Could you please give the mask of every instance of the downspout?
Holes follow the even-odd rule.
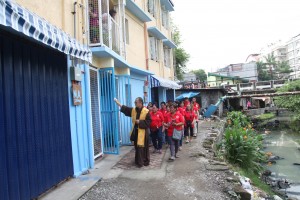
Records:
[[[149,57],[148,42],[148,37],[147,24],[148,23],[144,22],[144,34],[145,50],[146,66],[146,70],[150,71],[149,70]]]
[[[145,50],[145,56],[146,60],[145,58],[146,64],[146,70],[149,71],[149,57],[148,42],[148,37],[147,24],[148,23],[144,22],[144,34]],[[150,83],[149,85],[151,78],[150,80],[150,75],[147,76],[148,87],[148,91],[150,91],[151,91],[151,88]],[[149,97],[149,92],[148,92],[147,97],[148,95],[148,99],[150,99],[151,97],[150,95]],[[148,100],[148,102],[150,101]],[[151,92],[150,93],[151,95]]]

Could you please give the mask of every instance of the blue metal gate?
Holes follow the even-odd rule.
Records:
[[[131,87],[130,80],[130,76],[128,75],[122,75],[120,76],[116,76],[118,81],[117,82],[118,88],[117,93],[118,91],[118,96],[117,96],[120,102],[125,105],[131,107],[132,105]],[[119,127],[120,133],[119,135],[121,140],[120,141],[122,145],[131,145],[132,143],[130,140],[130,132],[132,128],[132,125],[131,118],[124,115],[119,112],[119,121],[120,119]]]
[[[0,28],[0,159],[0,200],[17,199],[31,199],[36,197],[45,191],[68,177],[73,175],[73,167],[70,124],[68,98],[67,59],[65,55],[57,51],[53,50],[6,32]]]
[[[100,103],[100,107],[102,124],[103,152],[107,154],[118,154],[119,152],[118,121],[118,115],[117,106],[113,100],[116,96],[116,92],[114,68],[99,69]]]

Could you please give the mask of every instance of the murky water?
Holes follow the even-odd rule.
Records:
[[[294,163],[300,164],[300,149],[299,151],[300,145],[295,141],[300,139],[300,135],[294,135],[287,131],[271,131],[271,133],[266,136],[265,141],[266,144],[264,146],[266,147],[265,152],[272,152],[273,155],[278,156],[284,159],[276,160],[276,164],[268,167],[271,171],[275,173],[275,177],[285,179],[292,183],[292,187],[288,189],[290,193],[300,197],[300,165],[294,165]]]
[[[266,144],[264,145],[268,148],[265,149],[266,152],[272,152],[272,154],[284,158],[284,159],[275,161],[278,162],[269,167],[271,171],[276,173],[280,178],[285,178],[294,182],[299,182],[300,184],[300,167],[299,165],[295,165],[292,163],[299,163],[300,165],[300,152],[298,149],[300,146],[295,140],[300,138],[300,134],[299,136],[295,136],[290,134],[286,131],[273,131],[269,134],[268,134],[265,140]]]

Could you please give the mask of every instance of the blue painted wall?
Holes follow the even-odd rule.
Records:
[[[132,102],[131,106],[134,106],[134,102],[135,98],[140,97],[142,97],[143,99],[144,93],[144,81],[148,80],[147,79],[147,76],[134,73],[131,72],[130,78],[131,90]]]
[[[72,150],[73,157],[74,175],[75,177],[80,175],[84,172],[90,168],[94,166],[93,152],[92,133],[91,117],[90,100],[89,77],[89,66],[84,64],[78,65],[84,73],[81,82],[80,82],[82,90],[82,105],[76,106],[73,105],[72,92],[71,94],[72,88],[72,82],[70,79],[70,70],[71,62],[69,59],[68,64],[68,78],[69,98],[70,120],[71,128]]]

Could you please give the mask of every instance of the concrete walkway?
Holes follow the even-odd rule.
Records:
[[[52,189],[47,193],[40,197],[40,199],[45,200],[76,200],[82,196],[85,193],[94,185],[100,180],[105,177],[116,176],[110,173],[112,168],[128,153],[133,149],[133,146],[124,146],[120,148],[120,155],[106,155],[98,161],[96,161],[94,169],[89,170],[90,174],[82,175],[76,178],[73,178],[64,182],[55,188]]]
[[[168,199],[210,199],[227,199],[220,188],[222,182],[223,184],[223,173],[208,171],[205,166],[208,164],[208,159],[204,157],[192,157],[191,155],[201,152],[208,153],[202,146],[202,142],[209,131],[210,127],[215,125],[214,123],[202,121],[199,124],[199,130],[198,137],[188,144],[183,144],[183,150],[179,152],[180,157],[173,162],[169,162],[170,150],[164,146],[163,154],[153,153],[152,146],[150,149],[150,157],[151,163],[148,167],[137,168],[134,164],[134,152],[133,147],[121,147],[120,151],[120,155],[107,155],[95,165],[95,168],[91,170],[89,174],[80,176],[70,180],[62,184],[41,198],[45,200],[74,200],[79,198],[82,200],[89,199],[103,199],[107,200],[112,199]]]

